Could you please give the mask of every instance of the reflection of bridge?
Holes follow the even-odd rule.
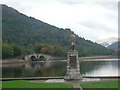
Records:
[[[52,59],[53,59],[53,57],[48,55],[42,54],[29,54],[31,55],[26,55],[25,58],[25,60],[38,61],[40,60],[41,61]]]

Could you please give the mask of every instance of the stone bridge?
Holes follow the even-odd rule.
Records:
[[[26,55],[25,58],[25,60],[37,61],[41,61],[53,59],[54,57],[48,55],[42,54],[29,54],[31,55]]]

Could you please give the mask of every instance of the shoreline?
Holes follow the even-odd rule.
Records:
[[[78,58],[83,60],[86,59],[118,59],[118,56],[92,56],[88,57],[80,57]]]
[[[89,61],[98,60],[96,61],[102,60],[106,60],[106,62],[108,58],[109,60],[112,59],[118,60],[120,59],[116,56],[92,56],[90,57],[79,57],[78,59],[82,61],[87,61],[85,60]],[[18,59],[13,59],[15,60],[12,59],[10,60],[2,60],[0,61],[0,65],[5,64],[12,64],[23,63],[32,62],[34,61],[29,61]],[[64,59],[65,60],[61,59],[62,60],[58,59],[60,60],[55,59],[53,60],[48,60],[51,61],[67,61]]]

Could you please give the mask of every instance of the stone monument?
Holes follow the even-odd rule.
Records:
[[[78,53],[76,49],[75,48],[76,36],[77,35],[73,34],[70,36],[71,46],[71,47],[67,54],[67,73],[65,77],[63,78],[66,80],[81,80],[82,78],[80,74],[79,62],[78,57]]]

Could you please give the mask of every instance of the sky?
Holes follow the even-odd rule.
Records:
[[[104,39],[112,37],[118,37],[118,0],[103,0],[107,2],[103,2],[102,0],[90,1],[92,0],[1,0],[1,4],[5,4],[16,9],[20,12],[28,16],[29,16],[33,17],[42,21],[60,28],[69,28],[81,37],[83,37],[86,39],[93,41]]]

